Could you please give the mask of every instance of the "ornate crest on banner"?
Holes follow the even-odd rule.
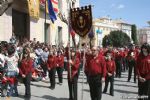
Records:
[[[87,6],[79,8],[75,8],[71,9],[70,14],[71,20],[70,18],[71,22],[71,25],[73,29],[78,35],[82,37],[86,36],[89,31],[91,30],[92,24],[92,16],[91,5],[90,5],[88,6]]]

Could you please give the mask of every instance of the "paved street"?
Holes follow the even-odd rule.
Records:
[[[43,82],[32,82],[31,88],[32,93],[31,100],[68,100],[68,95],[69,97],[67,82],[66,76],[67,76],[65,71],[64,74],[64,81],[63,85],[56,84],[56,88],[53,90],[49,89],[49,83]],[[130,81],[132,82],[126,82],[127,80],[127,72],[125,72],[124,74],[123,72],[122,78],[115,78],[115,96],[113,97],[108,94],[103,94],[102,96],[102,100],[127,100],[127,99],[123,99],[121,98],[128,97],[135,98],[133,97],[137,96],[137,84],[133,83],[133,80]],[[24,85],[22,84],[18,86],[19,93],[19,97],[10,97],[9,100],[25,100],[23,96],[24,96]],[[83,93],[83,100],[90,100],[90,97],[89,88],[88,84],[84,84]],[[78,84],[78,100],[81,100],[82,88],[82,75],[81,73],[80,78]],[[1,98],[1,100],[6,100],[6,98]],[[137,100],[135,99],[128,99],[130,100]],[[58,79],[55,80],[58,82]],[[84,82],[86,81],[85,79]],[[104,83],[103,86],[104,88]],[[109,94],[109,89],[108,92]]]

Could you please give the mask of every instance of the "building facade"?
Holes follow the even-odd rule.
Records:
[[[33,40],[33,38],[36,38],[36,40],[41,42],[45,42],[49,44],[56,45],[66,45],[68,41],[68,25],[61,21],[59,17],[57,17],[57,19],[54,23],[54,25],[51,21],[48,14],[45,15],[45,11],[41,9],[40,10],[40,14],[38,19],[34,18],[29,15],[29,9],[27,0],[14,0],[13,4],[11,5],[1,17],[0,15],[0,41],[9,41],[13,33],[21,42],[24,38],[25,38],[29,40]],[[67,0],[61,1],[63,0],[58,0],[58,5],[59,11],[67,17],[68,15],[68,2],[71,2],[71,6],[74,7],[79,7],[79,0]],[[46,25],[45,23],[46,21]],[[46,29],[46,33],[45,31]]]
[[[139,44],[141,45],[146,42],[150,44],[150,27],[146,27],[148,28],[144,28],[138,29],[138,36]]]
[[[93,21],[93,25],[95,36],[95,45],[100,46],[102,46],[102,40],[106,34],[107,35],[110,34],[111,31],[115,31],[120,30],[124,32],[131,38],[131,24],[125,23],[127,22],[122,21],[122,19],[119,19],[113,20],[109,17],[101,17],[103,18],[94,19]]]

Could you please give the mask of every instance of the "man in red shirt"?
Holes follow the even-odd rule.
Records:
[[[138,79],[138,95],[141,96],[148,96],[148,98],[143,99],[146,100],[150,100],[150,45],[146,43],[144,43],[141,47],[141,52],[137,58],[136,71],[137,71]],[[141,100],[140,98],[139,100]]]
[[[102,90],[102,81],[104,81],[106,74],[106,66],[105,61],[103,56],[99,54],[98,49],[97,47],[92,47],[92,55],[90,55],[94,57],[90,60],[90,61],[88,69],[89,80],[89,84],[90,90],[91,100],[101,100]]]

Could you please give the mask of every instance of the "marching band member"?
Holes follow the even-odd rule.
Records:
[[[89,84],[90,90],[91,100],[101,100],[102,92],[102,82],[104,82],[106,74],[106,68],[105,61],[104,57],[100,54],[99,55],[98,48],[96,47],[92,47],[92,55],[90,55],[94,57],[90,60],[90,61],[88,69],[89,80]]]
[[[68,80],[69,94],[69,100],[77,100],[78,99],[77,92],[78,91],[77,87],[78,79],[78,75],[79,73],[78,72],[80,63],[79,59],[75,54],[76,51],[71,51],[71,59],[69,60],[68,67]],[[71,71],[70,69],[71,67]],[[71,76],[70,74],[71,72]]]
[[[132,75],[132,70],[134,70],[134,83],[136,83],[136,72],[135,67],[137,54],[135,48],[135,47],[136,46],[132,45],[130,50],[129,50],[127,58],[129,70],[128,73],[128,81],[129,83]]]
[[[64,63],[64,56],[63,56],[61,51],[59,51],[57,52],[56,61],[56,68],[57,72],[60,85],[63,83],[63,77]]]
[[[56,66],[56,57],[52,51],[50,51],[47,62],[47,66],[49,74],[50,83],[50,87],[49,88],[53,90],[55,87],[55,80]]]

